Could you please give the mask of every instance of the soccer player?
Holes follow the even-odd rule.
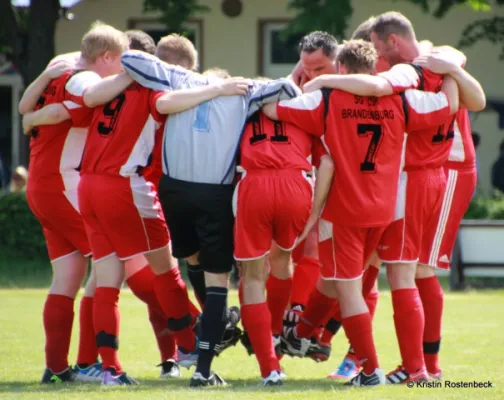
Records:
[[[217,78],[203,76],[162,62],[154,58],[128,51],[122,58],[124,68],[138,82],[153,89],[176,89],[165,96],[167,108],[163,111],[170,114],[166,124],[163,148],[163,176],[160,183],[160,196],[173,239],[173,251],[177,257],[184,258],[192,265],[200,265],[205,272],[206,295],[201,327],[202,331],[197,369],[189,384],[194,387],[223,384],[223,380],[209,370],[215,351],[227,323],[227,287],[233,259],[233,225],[232,200],[235,156],[243,125],[249,110],[249,99],[255,99],[256,106],[270,97],[272,102],[285,94],[280,83],[269,91],[263,89],[269,86],[263,82],[255,82],[252,88],[260,88],[249,92],[244,96],[215,97],[220,92],[204,87]],[[189,88],[188,97],[174,101],[182,88]]]
[[[427,371],[434,377],[440,377],[440,369],[437,362],[441,326],[442,304],[442,290],[434,274],[434,268],[419,266],[417,274],[415,267],[422,253],[425,262],[429,262],[430,255],[436,253],[436,244],[443,235],[443,230],[450,232],[443,248],[451,251],[446,244],[453,243],[457,222],[447,230],[442,217],[448,213],[451,191],[446,191],[446,177],[441,168],[450,157],[459,157],[462,140],[467,148],[471,148],[467,110],[461,109],[450,123],[433,133],[430,141],[418,140],[422,136],[408,139],[406,147],[405,170],[401,177],[406,208],[402,202],[401,218],[388,229],[378,249],[381,257],[389,261],[387,267],[393,298],[395,325],[402,357],[403,365],[389,374],[388,381],[392,383],[401,383],[409,380],[426,379],[424,357],[430,365]],[[417,41],[410,21],[404,15],[390,11],[378,17],[373,25],[370,37],[381,54],[394,68],[378,77],[361,76],[349,77],[322,77],[308,84],[309,89],[318,88],[320,83],[362,95],[386,95],[409,88],[421,87],[425,90],[436,90],[439,75],[429,70],[401,63],[413,61],[420,54],[421,48]],[[438,48],[460,66],[450,74],[460,86],[461,103],[470,110],[480,111],[485,103],[485,96],[478,82],[460,67],[465,61],[465,56],[454,49],[445,46]],[[459,190],[471,190],[472,180],[468,173]],[[460,207],[464,208],[467,201],[462,195]],[[455,219],[464,214],[457,209]],[[431,186],[423,185],[424,180],[428,180]],[[438,254],[444,261],[448,258]],[[461,135],[460,128],[467,132]],[[428,196],[425,188],[430,188]],[[424,320],[427,325],[424,333]],[[453,145],[455,136],[457,145]]]
[[[312,165],[309,161],[312,147],[312,138],[303,131],[294,125],[271,120],[257,110],[248,120],[242,138],[240,148],[240,165],[238,170],[243,174],[235,190],[235,259],[241,262],[241,273],[243,289],[241,301],[244,325],[260,366],[264,386],[282,385],[282,380],[279,362],[275,352],[271,333],[276,333],[277,341],[281,332],[282,315],[288,302],[290,291],[280,288],[268,287],[268,304],[264,296],[266,277],[265,262],[273,240],[276,244],[274,257],[271,261],[271,275],[277,280],[292,276],[289,268],[291,252],[303,230],[310,214],[313,192],[311,180]],[[271,297],[280,297],[280,313],[277,317],[280,328],[272,332],[272,315],[269,302]],[[281,301],[286,293],[286,301]]]
[[[41,383],[48,383],[74,380],[77,376],[68,366],[68,352],[73,321],[74,300],[87,271],[88,257],[91,252],[77,202],[77,187],[79,183],[78,168],[86,138],[89,110],[75,102],[75,98],[100,78],[121,71],[120,55],[128,46],[127,40],[122,33],[107,25],[97,23],[83,38],[81,46],[81,57],[76,69],[67,71],[57,78],[50,72],[55,70],[51,67],[37,79],[26,91],[19,105],[20,114],[25,114],[35,108],[62,102],[70,119],[55,126],[42,126],[32,129],[29,115],[24,121],[25,131],[31,132],[30,175],[27,192],[27,199],[31,209],[42,225],[53,270],[53,279],[44,308],[43,317],[46,336],[46,369]]]
[[[263,108],[268,116],[296,124],[306,131],[321,137],[336,164],[333,182],[319,226],[320,236],[319,249],[322,266],[322,277],[317,286],[317,290],[312,293],[300,324],[289,330],[284,337],[288,348],[304,354],[309,344],[309,337],[322,320],[330,315],[337,296],[341,308],[343,327],[364,370],[348,383],[357,386],[372,386],[385,383],[385,376],[379,366],[372,336],[371,318],[362,294],[361,278],[363,267],[378,243],[387,226],[392,222],[397,195],[396,187],[399,177],[404,131],[441,125],[458,107],[457,87],[449,78],[444,84],[444,91],[437,94],[408,91],[403,96],[392,96],[380,99],[362,97],[339,91],[324,92],[316,91],[293,100],[280,102],[276,107],[267,106]],[[338,54],[340,73],[373,73],[377,62],[377,54],[371,44],[363,41],[349,41]]]

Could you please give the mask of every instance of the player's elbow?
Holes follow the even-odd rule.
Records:
[[[95,95],[91,89],[89,89],[84,93],[83,97],[83,101],[86,107],[91,108],[97,107],[100,103]]]
[[[30,110],[28,105],[26,101],[21,100],[18,106],[18,110],[21,115],[24,115],[28,113],[33,110]]]
[[[158,113],[163,114],[172,114],[176,112],[177,112],[176,105],[172,98],[170,93],[168,93],[159,98],[156,102],[156,109]]]
[[[372,86],[371,91],[371,96],[374,97],[381,97],[394,94],[393,93],[393,89],[389,82],[385,79],[380,79],[383,81]]]
[[[474,112],[478,112],[484,110],[486,106],[486,96],[482,93],[471,97],[470,101],[464,101],[465,105],[468,110]]]
[[[271,103],[264,105],[262,108],[262,112],[269,118],[274,120],[278,120],[278,115],[276,110],[277,104],[278,103]]]

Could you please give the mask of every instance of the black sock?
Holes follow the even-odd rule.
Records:
[[[207,287],[206,296],[201,325],[201,335],[199,345],[199,356],[196,371],[202,374],[205,378],[209,378],[211,365],[215,352],[215,345],[220,343],[222,337],[228,320],[227,298],[229,289],[221,287]]]
[[[342,325],[343,324],[339,321],[334,320],[336,319],[330,318],[325,327],[325,329],[332,333],[334,335],[338,332]]]
[[[198,299],[201,304],[204,304],[206,299],[206,288],[205,283],[204,272],[200,265],[192,265],[188,263],[187,264],[188,278]]]

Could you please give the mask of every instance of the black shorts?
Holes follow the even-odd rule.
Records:
[[[163,175],[159,184],[159,197],[171,236],[173,255],[177,258],[186,258],[199,251],[199,262],[204,271],[212,273],[226,273],[232,271],[233,257],[233,232],[234,218],[232,208],[233,186],[190,182],[178,180]]]

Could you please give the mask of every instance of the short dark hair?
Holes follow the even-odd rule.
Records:
[[[372,74],[374,72],[378,58],[377,52],[372,43],[360,39],[358,40],[352,40],[345,42],[343,47],[338,51],[337,61],[346,67],[348,73],[361,73]]]
[[[415,33],[412,25],[408,18],[399,12],[392,11],[381,14],[374,21],[371,31],[375,33],[381,41],[386,41],[391,34],[395,34],[401,36],[415,38]]]
[[[128,38],[130,43],[129,48],[133,50],[139,50],[147,53],[153,55],[155,54],[156,46],[154,39],[150,35],[143,31],[139,30],[129,30],[125,32],[125,33]]]
[[[299,44],[299,49],[300,53],[303,52],[312,53],[320,49],[322,49],[324,55],[331,58],[337,55],[338,42],[334,36],[326,32],[320,31],[313,31],[302,38]]]
[[[360,39],[369,42],[371,41],[370,35],[374,24],[375,23],[376,17],[374,16],[370,16],[370,17],[359,25],[353,33],[351,37],[352,40]]]

